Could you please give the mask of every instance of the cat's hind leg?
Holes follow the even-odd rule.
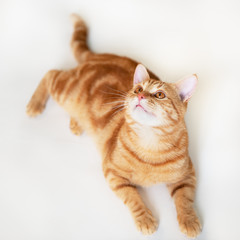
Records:
[[[43,112],[44,108],[45,110],[46,103],[49,97],[48,85],[49,85],[61,71],[53,70],[51,70],[45,75],[39,84],[32,97],[27,106],[26,111],[26,112],[29,116],[34,117],[38,115]]]

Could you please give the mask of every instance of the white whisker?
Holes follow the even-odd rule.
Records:
[[[125,109],[125,105],[124,107],[120,107],[120,109],[115,111],[111,116],[112,117],[116,114],[124,109]]]
[[[113,107],[112,108],[112,109],[116,109],[121,107],[125,107],[125,105],[123,104],[119,105],[117,105]]]
[[[99,90],[102,92],[102,93],[111,95],[120,96],[125,98],[126,96],[127,95],[119,94],[121,93],[107,92]]]
[[[126,92],[116,89],[112,88],[109,86],[106,87],[114,91],[122,94],[126,96],[128,94]]]
[[[124,103],[126,101],[111,101],[113,102],[104,103],[104,105],[118,103]]]

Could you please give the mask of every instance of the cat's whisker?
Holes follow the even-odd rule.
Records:
[[[111,101],[113,102],[104,103],[104,105],[112,104],[117,103],[124,103],[126,101]]]
[[[105,102],[116,101],[124,101],[122,102],[126,101],[126,99],[118,97],[107,97],[109,98],[104,98],[104,100]],[[110,101],[108,101],[108,100],[109,100]]]
[[[101,90],[99,91],[105,94],[113,95],[123,97],[125,98],[127,96],[119,93],[108,92],[102,91]]]
[[[106,88],[111,90],[112,91],[126,95],[127,95],[127,92],[122,91],[117,89],[112,88],[108,86],[106,86]]]
[[[112,117],[118,113],[119,112],[123,110],[124,108],[125,110],[125,106],[123,107],[117,108],[119,109],[115,111],[111,116]]]
[[[109,99],[126,99],[124,97],[120,98],[122,97],[109,97],[105,98],[106,100]]]
[[[151,108],[155,107],[154,106],[154,104],[148,104],[147,106]]]
[[[112,88],[109,86],[106,87],[114,91],[122,94],[126,96],[128,94],[126,92],[116,89]]]
[[[116,109],[121,107],[125,107],[125,105],[123,104],[119,105],[117,105],[112,108],[112,109]]]

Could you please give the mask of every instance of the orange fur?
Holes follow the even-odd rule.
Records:
[[[175,201],[179,224],[181,231],[189,237],[195,237],[200,233],[201,227],[200,223],[193,208],[194,195],[196,183],[194,169],[188,154],[188,136],[184,121],[184,116],[187,106],[186,102],[181,101],[174,84],[165,83],[160,80],[151,72],[145,73],[148,78],[138,84],[144,97],[148,100],[149,107],[154,111],[161,111],[162,124],[155,126],[147,126],[139,123],[132,117],[129,105],[136,96],[133,80],[137,62],[128,58],[107,54],[95,54],[89,50],[86,43],[87,29],[80,17],[73,15],[74,31],[71,44],[74,55],[79,64],[76,68],[66,71],[51,70],[45,75],[32,97],[27,107],[28,116],[36,116],[43,111],[49,95],[71,115],[70,128],[74,134],[80,135],[83,130],[87,131],[94,139],[102,155],[103,161],[103,172],[111,188],[123,201],[129,208],[138,229],[145,234],[152,234],[157,228],[157,222],[143,202],[135,186],[148,186],[163,182],[167,184],[171,195]],[[161,100],[155,99],[152,92],[160,89],[165,92],[168,97]]]

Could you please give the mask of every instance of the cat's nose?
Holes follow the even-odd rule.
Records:
[[[143,99],[145,99],[145,97],[143,93],[139,93],[138,96],[138,100],[141,101]]]

